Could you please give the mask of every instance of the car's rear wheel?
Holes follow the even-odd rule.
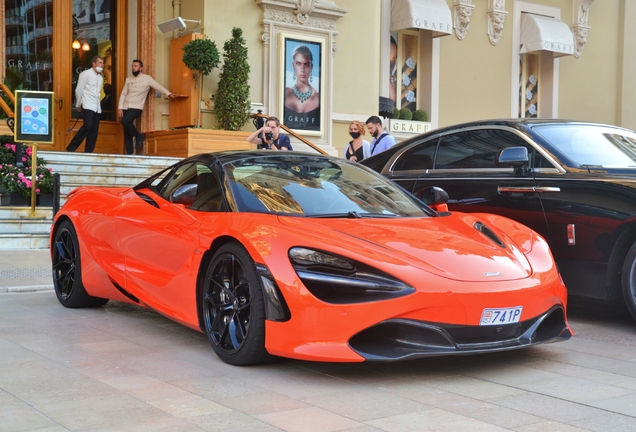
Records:
[[[97,307],[102,306],[108,302],[108,299],[101,298],[90,296],[86,291],[82,283],[80,250],[76,232],[73,225],[70,221],[66,220],[60,224],[56,231],[53,241],[52,256],[53,278],[54,288],[59,302],[64,306],[70,308]]]
[[[636,243],[634,243],[627,254],[622,269],[622,287],[625,303],[632,316],[636,319]]]
[[[245,249],[236,243],[230,243],[221,247],[214,255],[207,269],[201,303],[205,331],[217,355],[225,362],[234,365],[249,365],[262,363],[271,359],[265,348],[265,316],[262,287],[253,261]]]

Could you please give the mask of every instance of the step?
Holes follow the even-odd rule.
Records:
[[[42,151],[37,154],[47,161],[47,165],[81,164],[86,165],[121,165],[126,166],[130,165],[139,166],[166,167],[171,165],[181,160],[183,158],[175,157],[143,156],[137,155],[110,155],[106,154],[57,152]]]
[[[49,235],[42,233],[40,234],[0,234],[0,250],[30,249],[49,249]]]
[[[27,218],[5,219],[0,219],[0,233],[5,234],[48,234],[50,230],[52,219],[43,217],[41,218]]]
[[[19,219],[29,217],[31,216],[31,211],[30,207],[18,206],[0,206],[0,219]],[[52,207],[36,207],[35,212],[35,217],[44,217],[50,219],[52,218]]]

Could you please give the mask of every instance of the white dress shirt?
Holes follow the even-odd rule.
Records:
[[[103,85],[103,78],[101,74],[96,72],[92,67],[82,72],[79,76],[78,83],[76,89],[76,107],[93,111],[97,113],[101,113],[100,98],[101,100],[101,92]]]

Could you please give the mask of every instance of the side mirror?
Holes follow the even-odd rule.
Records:
[[[187,184],[179,187],[174,191],[170,197],[170,202],[177,204],[181,204],[187,207],[193,204],[195,200],[197,194],[198,184]]]
[[[420,190],[416,194],[416,196],[430,207],[439,212],[448,212],[448,207],[447,203],[449,199],[449,196],[447,192],[441,188],[433,186],[429,187],[426,187]]]
[[[527,174],[529,170],[529,164],[528,151],[526,147],[509,147],[500,151],[495,161],[495,166],[514,167],[516,176],[517,174],[518,176]]]

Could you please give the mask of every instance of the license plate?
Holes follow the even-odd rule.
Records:
[[[521,314],[523,307],[511,307],[513,308],[491,309],[485,309],[483,310],[480,322],[480,326],[501,325],[513,323],[516,323],[520,321]]]

